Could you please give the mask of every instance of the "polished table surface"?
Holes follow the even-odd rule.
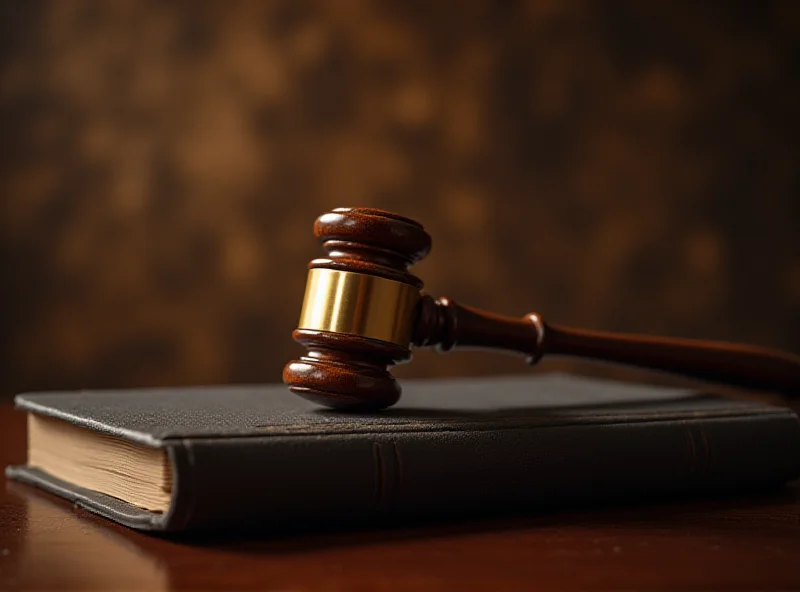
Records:
[[[141,534],[100,519],[63,501],[19,484],[4,481],[0,494],[0,589],[123,589],[146,590],[177,589],[366,590],[546,589],[617,590],[800,590],[800,481],[778,492],[734,498],[661,503],[643,506],[545,513],[444,524],[434,524],[333,533],[268,535],[256,538],[186,538],[174,540]],[[3,465],[25,461],[25,426],[23,413],[13,411],[9,403],[0,403],[0,459]]]

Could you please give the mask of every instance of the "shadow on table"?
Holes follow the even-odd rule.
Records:
[[[623,530],[691,529],[695,527],[713,528],[717,532],[750,530],[756,520],[760,529],[785,529],[787,520],[800,520],[800,480],[789,486],[768,492],[739,493],[735,495],[680,498],[595,506],[551,506],[537,512],[505,511],[486,512],[481,516],[437,518],[433,516],[424,516],[404,521],[387,521],[350,526],[336,525],[321,528],[307,525],[301,528],[283,528],[267,534],[254,532],[181,534],[169,538],[182,544],[277,553],[344,545],[369,545],[382,542],[422,538],[446,537],[513,530],[538,529],[555,529],[564,530],[602,527]],[[798,504],[792,516],[788,516],[791,504]],[[783,507],[784,512],[776,512],[776,506]]]
[[[761,534],[785,536],[788,522],[800,516],[800,481],[792,486],[773,492],[734,497],[668,501],[589,508],[551,508],[535,514],[497,513],[477,519],[421,520],[320,529],[308,524],[302,529],[170,536],[142,534],[95,516],[60,499],[18,484],[7,483],[7,496],[24,517],[22,543],[12,550],[17,556],[15,584],[38,588],[56,580],[77,588],[107,588],[122,585],[151,590],[162,590],[178,587],[205,588],[214,576],[234,588],[263,587],[267,580],[278,586],[329,585],[343,567],[366,561],[371,565],[362,576],[372,583],[391,576],[409,584],[441,559],[448,565],[440,568],[450,574],[458,572],[458,557],[480,555],[483,570],[502,569],[507,559],[503,553],[538,557],[536,570],[555,573],[558,566],[547,564],[560,547],[595,553],[599,540],[613,541],[627,549],[626,562],[635,556],[634,541],[641,546],[654,542],[647,555],[640,549],[642,559],[659,569],[676,547],[691,555],[682,542],[696,538],[734,541],[739,546],[750,539],[755,526]],[[496,551],[483,558],[483,550],[494,546]]]
[[[548,506],[534,513],[515,510],[485,512],[480,515],[439,517],[432,515],[418,516],[412,519],[371,521],[357,524],[307,524],[278,527],[267,533],[261,530],[159,534],[143,534],[98,517],[49,494],[15,483],[7,482],[7,491],[41,514],[44,507],[48,515],[58,514],[61,521],[73,516],[72,521],[104,530],[110,542],[119,536],[127,546],[126,535],[136,535],[191,546],[279,552],[287,552],[344,545],[363,545],[386,541],[438,537],[535,528],[559,528],[612,527],[616,529],[679,529],[700,526],[721,531],[750,529],[756,519],[760,528],[785,528],[787,520],[800,519],[800,479],[786,486],[770,491],[707,496],[675,497],[668,499],[595,505]],[[34,529],[46,523],[40,520],[41,524],[28,524]]]

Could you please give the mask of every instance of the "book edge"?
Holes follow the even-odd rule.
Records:
[[[599,411],[588,416],[576,416],[548,414],[546,409],[536,418],[526,415],[516,416],[512,414],[478,418],[452,416],[446,419],[449,425],[437,422],[431,425],[401,422],[395,423],[384,422],[372,423],[367,416],[363,422],[354,422],[340,425],[336,431],[331,431],[329,425],[305,425],[291,424],[275,426],[254,426],[243,432],[232,431],[222,434],[199,430],[182,433],[171,433],[167,430],[156,434],[126,428],[62,410],[50,404],[41,404],[27,398],[38,393],[18,394],[14,399],[15,407],[20,410],[66,421],[74,425],[112,436],[120,437],[135,443],[162,449],[167,443],[189,439],[217,439],[305,436],[311,435],[336,437],[351,434],[421,433],[445,431],[466,431],[476,429],[541,429],[552,427],[598,425],[610,425],[618,423],[664,422],[700,419],[789,415],[797,417],[796,413],[788,408],[752,401],[729,400],[733,403],[730,407],[698,411],[694,410],[655,412],[647,414],[634,414],[624,411],[603,413]],[[695,396],[708,396],[698,392]]]
[[[28,485],[54,495],[92,513],[133,528],[143,530],[165,530],[171,520],[172,506],[169,511],[163,513],[151,512],[120,499],[96,491],[83,488],[69,482],[63,481],[52,475],[36,468],[25,465],[11,465],[5,468],[5,474],[8,479]]]
[[[5,472],[9,479],[30,485],[66,500],[92,513],[129,527],[145,531],[177,532],[194,528],[192,495],[195,483],[194,472],[196,465],[191,448],[192,438],[181,442],[167,442],[165,447],[174,471],[174,483],[173,496],[168,510],[162,513],[154,512],[139,507],[118,498],[66,482],[37,468],[24,465],[14,465],[6,467]],[[793,450],[792,469],[775,481],[775,485],[784,485],[800,476],[800,440]],[[785,414],[759,414],[761,419],[791,421],[794,431],[800,435],[800,417],[789,409]],[[721,418],[696,417],[687,421],[686,427],[695,423],[702,425],[708,421]],[[310,433],[301,437],[314,437]],[[557,426],[565,428],[581,426]],[[366,434],[352,434],[362,437]],[[279,437],[277,444],[284,439]]]
[[[146,432],[137,431],[105,423],[79,415],[61,410],[52,406],[42,405],[28,399],[23,395],[17,395],[14,399],[15,407],[20,410],[65,421],[73,425],[89,429],[107,435],[119,437],[141,445],[158,448],[163,448],[164,443],[163,439]]]
[[[177,532],[195,528],[193,517],[192,489],[196,479],[194,474],[195,464],[188,440],[180,445],[176,442],[167,444],[166,449],[175,471],[175,486],[169,509],[164,513],[153,512],[137,506],[118,498],[69,483],[35,467],[16,465],[6,467],[5,471],[7,478],[32,486],[66,500],[91,513],[132,528],[147,531]],[[790,471],[774,479],[774,484],[782,486],[800,476],[800,448],[796,448]],[[783,416],[762,417],[762,419],[780,419],[784,421],[792,419],[793,431],[800,437],[800,420],[796,414],[790,413]],[[695,418],[688,423],[704,424],[708,418]]]

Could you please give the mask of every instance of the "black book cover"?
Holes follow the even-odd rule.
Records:
[[[91,511],[136,529],[167,531],[280,527],[403,516],[471,514],[517,509],[529,511],[562,504],[630,500],[705,492],[733,492],[778,486],[800,475],[800,423],[792,410],[744,400],[707,395],[690,390],[621,383],[555,374],[528,376],[406,381],[399,406],[370,416],[324,410],[289,393],[284,385],[179,388],[27,394],[16,397],[17,408],[144,445],[165,449],[173,471],[173,496],[168,512],[150,512],[118,499],[66,483],[32,466],[7,467],[7,475],[63,497]]]

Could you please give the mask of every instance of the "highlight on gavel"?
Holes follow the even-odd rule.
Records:
[[[410,360],[412,347],[434,347],[443,353],[456,348],[483,348],[525,355],[531,365],[546,355],[571,356],[628,365],[739,387],[775,391],[790,395],[800,394],[800,357],[785,352],[741,344],[581,330],[552,325],[533,312],[521,318],[506,317],[458,304],[447,298],[436,299],[422,292],[423,282],[408,271],[408,267],[428,255],[432,240],[421,224],[389,212],[368,208],[338,208],[317,218],[313,234],[322,241],[327,257],[311,261],[299,324],[292,337],[308,349],[307,354],[285,366],[282,378],[294,393],[328,407],[372,411],[393,405],[401,396],[401,388],[387,367]]]

